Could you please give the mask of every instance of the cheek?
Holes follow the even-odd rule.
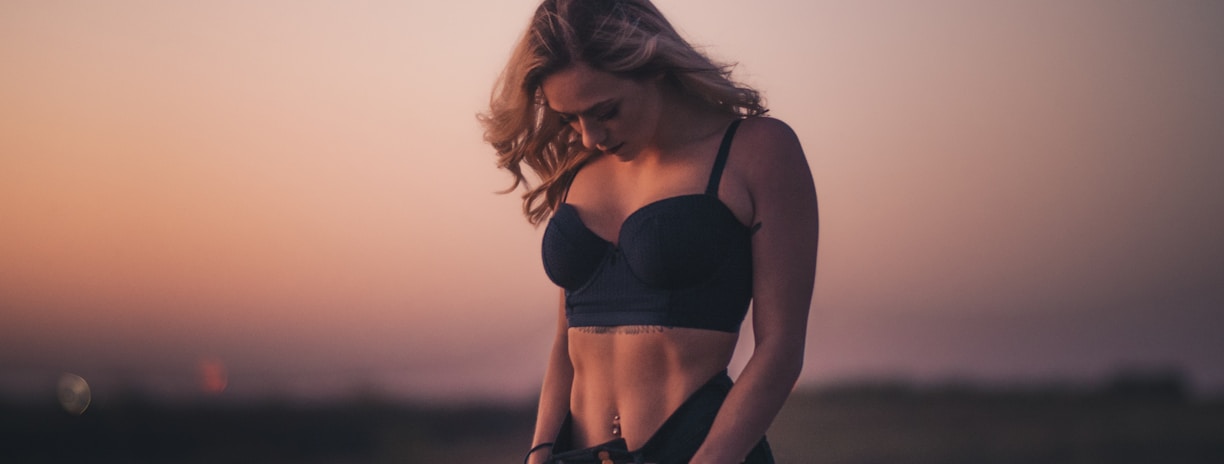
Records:
[[[635,106],[624,122],[626,126],[631,128],[631,130],[634,134],[639,136],[646,135],[652,128],[656,126],[659,113],[652,105],[635,105]]]

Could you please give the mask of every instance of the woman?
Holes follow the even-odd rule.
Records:
[[[524,194],[524,212],[533,225],[548,221],[542,248],[546,273],[563,289],[555,340],[544,379],[533,443],[526,462],[608,462],[707,463],[774,462],[763,436],[800,373],[814,274],[818,225],[813,180],[796,136],[784,123],[767,117],[758,92],[730,81],[729,67],[717,65],[686,42],[648,0],[544,0],[501,76],[488,113],[482,116],[486,139],[498,152],[500,166],[515,175],[514,188],[526,184],[524,164],[541,180]],[[726,372],[750,301],[753,305],[754,352],[734,386]]]

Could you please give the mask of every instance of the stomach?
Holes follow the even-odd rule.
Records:
[[[570,402],[575,447],[587,447],[623,437],[631,450],[641,447],[674,411],[696,390],[727,367],[734,352],[738,334],[701,329],[656,327],[652,326],[626,326],[609,329],[570,328],[568,332],[569,352],[574,371]]]

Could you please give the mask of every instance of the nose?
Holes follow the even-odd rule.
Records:
[[[594,150],[602,146],[605,141],[607,134],[602,125],[592,121],[581,121],[581,132],[583,145],[588,149]]]

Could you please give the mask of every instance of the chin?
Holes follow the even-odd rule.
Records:
[[[637,151],[632,150],[627,148],[624,144],[622,144],[616,147],[616,151],[605,151],[606,154],[613,156],[623,161],[627,161],[632,159],[636,157]]]

